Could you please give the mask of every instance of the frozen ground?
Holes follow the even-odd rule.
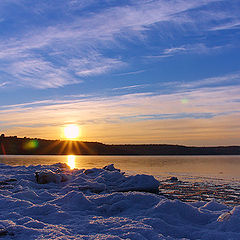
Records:
[[[218,202],[225,204],[229,206],[236,206],[240,205],[240,182],[238,181],[227,182],[221,181],[206,181],[196,182],[182,181],[176,180],[178,181],[172,181],[168,179],[160,180],[159,194],[160,194],[170,199],[178,199],[185,202],[204,201],[208,201],[215,200]]]
[[[209,202],[199,201],[186,203],[179,200],[171,200],[155,193],[159,184],[152,176],[140,175],[126,177],[123,173],[111,166],[104,169],[70,170],[66,165],[58,164],[47,166],[22,166],[16,167],[0,164],[0,238],[5,240],[10,239],[114,239],[129,239],[133,240],[152,239],[219,239],[240,239],[240,206],[232,207],[219,203],[214,200]],[[167,189],[163,187],[162,181],[159,189]]]

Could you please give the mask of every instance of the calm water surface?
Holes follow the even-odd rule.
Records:
[[[0,162],[14,166],[25,165],[25,166],[43,164],[49,165],[60,162],[63,163],[67,163],[72,168],[78,168],[80,169],[85,168],[102,167],[109,164],[114,163],[115,167],[119,168],[129,174],[143,173],[153,175],[159,179],[163,179],[170,176],[176,176],[181,180],[194,180],[192,181],[201,180],[207,180],[205,179],[213,180],[240,181],[240,156],[73,156],[59,155],[55,156],[45,155],[10,155],[6,156],[0,155]]]

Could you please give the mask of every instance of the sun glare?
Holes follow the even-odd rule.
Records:
[[[70,168],[70,169],[74,169],[75,167],[75,156],[73,155],[68,155],[67,158],[67,163]]]
[[[80,131],[79,126],[78,126],[74,124],[70,124],[72,125],[67,125],[64,129],[64,134],[67,139],[75,139],[80,135]]]

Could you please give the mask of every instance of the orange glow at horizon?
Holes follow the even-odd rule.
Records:
[[[71,125],[66,125],[64,128],[64,135],[66,138],[71,140],[72,138],[72,140],[78,138],[80,135],[80,129],[78,125],[74,124],[69,124]]]

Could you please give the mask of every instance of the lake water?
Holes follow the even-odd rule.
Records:
[[[14,166],[23,165],[27,166],[32,165],[45,164],[49,165],[60,162],[62,163],[66,163],[72,168],[101,168],[109,164],[114,163],[115,167],[120,169],[128,174],[150,174],[161,180],[171,176],[176,176],[181,180],[196,181],[207,181],[205,180],[214,181],[214,180],[221,181],[240,181],[240,156],[165,156],[85,156],[47,155],[0,155],[0,162]]]

